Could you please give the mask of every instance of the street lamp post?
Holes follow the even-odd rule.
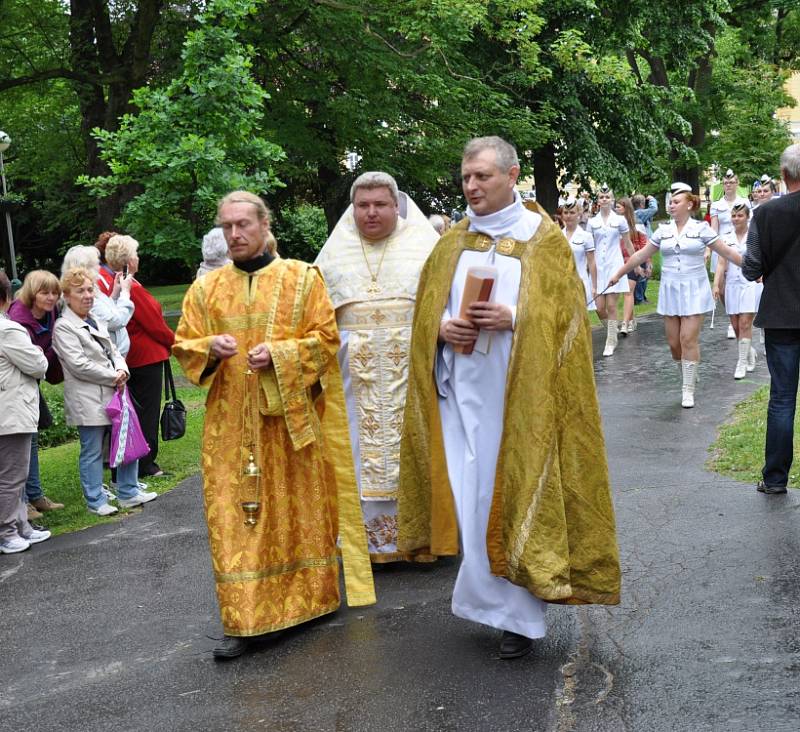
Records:
[[[17,280],[16,257],[15,252],[11,220],[8,204],[6,204],[5,218],[8,236],[10,261],[12,276],[12,280]],[[4,168],[4,160],[3,153],[9,148],[12,139],[4,132],[0,130],[0,177],[2,180],[2,193],[5,198],[7,195],[7,187]]]

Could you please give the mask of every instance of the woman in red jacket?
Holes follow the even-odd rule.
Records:
[[[128,384],[131,393],[138,407],[138,413],[143,433],[151,449],[150,453],[139,461],[139,478],[158,477],[165,475],[156,461],[158,450],[158,437],[164,364],[169,358],[175,335],[165,322],[160,304],[138,281],[134,280],[130,294],[134,307],[134,313],[127,326],[131,344],[126,360],[130,373]],[[134,275],[138,269],[138,242],[130,236],[116,234],[108,239],[105,249],[105,263],[101,268],[98,286],[105,294],[110,295],[117,272],[126,272]]]

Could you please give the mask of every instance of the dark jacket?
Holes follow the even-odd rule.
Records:
[[[742,268],[746,279],[755,279],[762,275],[764,287],[755,323],[757,327],[777,329],[800,329],[800,190],[773,200],[756,208],[748,237],[748,248]]]
[[[10,319],[25,327],[34,345],[41,347],[48,361],[48,367],[45,379],[52,384],[57,384],[63,381],[63,373],[59,359],[52,346],[52,336],[56,318],[55,309],[46,315],[44,324],[40,323],[34,316],[31,310],[21,300],[14,300],[8,310],[7,314]]]

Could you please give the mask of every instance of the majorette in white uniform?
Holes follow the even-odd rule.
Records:
[[[589,219],[587,230],[593,237],[595,249],[595,259],[597,274],[597,293],[602,292],[608,285],[609,280],[624,263],[621,245],[621,236],[630,231],[625,218],[611,210],[605,223],[600,213]],[[627,277],[609,288],[605,293],[627,293],[629,289]]]
[[[594,239],[590,233],[579,226],[578,225],[569,240],[578,273],[585,287],[587,304],[592,301],[588,306],[588,310],[596,310],[596,306],[592,300],[592,291],[590,274],[588,269],[587,252],[595,251]]]
[[[744,313],[757,313],[761,295],[763,289],[763,284],[746,280],[743,275],[741,268],[728,260],[726,269],[725,290],[725,310],[728,315],[734,315]],[[747,249],[747,232],[739,240],[734,230],[721,237],[724,243],[734,248],[743,256]]]
[[[675,222],[662,223],[650,239],[651,243],[662,251],[662,267],[657,312],[662,315],[677,316],[685,316],[705,313],[714,309],[714,302],[704,261],[705,248],[719,238],[707,222],[693,219],[688,219],[679,237]]]
[[[749,208],[751,208],[750,202],[747,198],[737,195],[733,202],[729,202],[724,196],[711,204],[710,215],[712,218],[716,216],[718,220],[718,232],[721,237],[733,231],[733,226],[731,216],[732,208],[736,205],[743,203]],[[711,272],[715,273],[718,261],[716,253],[712,251],[711,262]],[[727,172],[732,174],[732,170]]]

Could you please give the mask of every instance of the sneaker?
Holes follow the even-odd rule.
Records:
[[[148,487],[148,484],[140,480],[139,479],[137,486],[140,491],[146,491]],[[118,486],[116,482],[112,481],[110,485],[112,489],[116,490]],[[115,498],[116,500],[116,495]]]
[[[91,508],[88,509],[90,513],[101,516],[109,516],[114,514],[118,512],[117,508],[108,504],[109,503],[105,503],[95,509]]]
[[[46,496],[41,497],[30,502],[30,503],[37,511],[44,512],[56,510],[64,508],[64,504],[52,501],[51,499]]]
[[[138,491],[136,495],[128,499],[118,498],[118,506],[125,508],[132,508],[151,501],[157,498],[158,494],[155,492],[148,492]]]
[[[107,501],[113,501],[117,500],[117,496],[113,493],[111,489],[108,485],[104,483],[101,490],[106,497]],[[116,484],[112,483],[111,485],[113,486]]]
[[[42,518],[43,514],[35,508],[32,504],[28,503],[27,506],[27,519],[30,523],[30,521]]]
[[[628,322],[626,321],[621,321],[619,328],[619,335],[623,336],[627,336],[628,332]]]
[[[33,530],[30,535],[23,538],[31,544],[40,543],[50,538],[52,534],[49,530]]]
[[[27,550],[30,546],[30,542],[19,536],[13,536],[0,542],[0,553],[10,554],[13,553],[18,553]]]

